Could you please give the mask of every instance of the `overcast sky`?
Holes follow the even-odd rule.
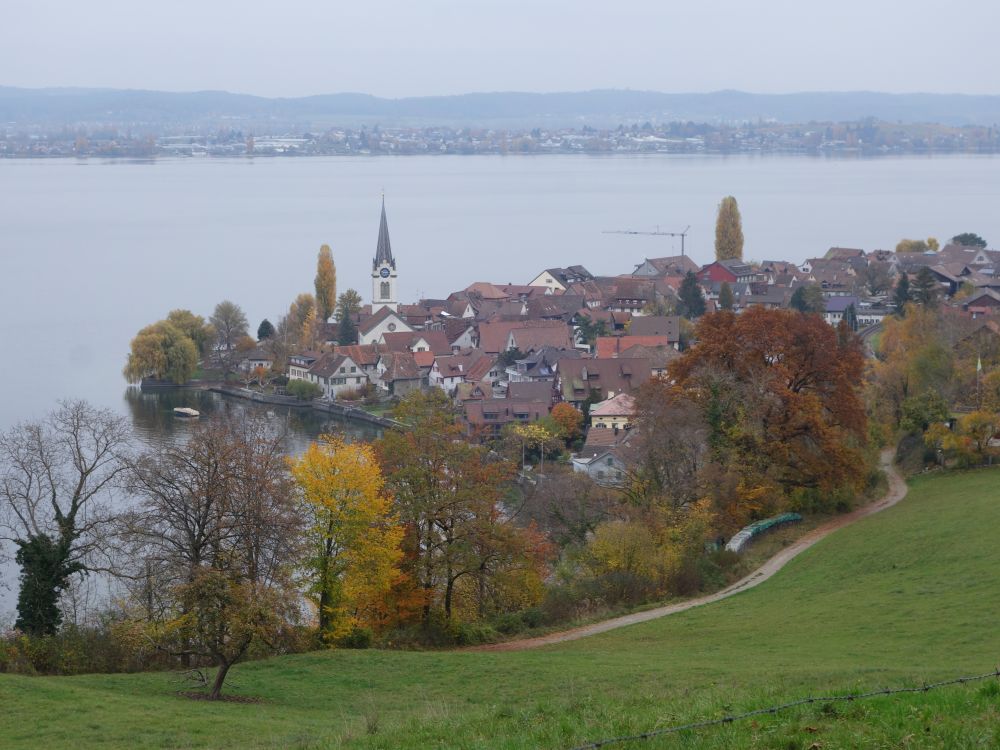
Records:
[[[335,0],[174,0],[154,4],[140,0],[5,0],[0,18],[0,86],[93,86],[171,90],[219,89],[270,96],[288,96],[355,91],[390,97],[504,90],[547,91],[624,88],[685,92],[733,89],[774,93],[809,90],[853,90],[1000,93],[995,51],[1000,5],[996,0],[841,0],[827,4],[808,0],[716,0],[708,2],[665,0],[395,0],[339,2]]]

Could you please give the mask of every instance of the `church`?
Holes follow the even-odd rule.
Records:
[[[393,312],[397,312],[398,308],[396,263],[393,257],[387,225],[384,196],[383,197],[376,255],[373,261],[372,278],[372,312],[377,313],[381,307],[387,307]]]

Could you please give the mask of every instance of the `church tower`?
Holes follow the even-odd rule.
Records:
[[[398,308],[398,301],[396,295],[396,285],[397,277],[396,264],[392,255],[383,196],[376,255],[373,261],[372,280],[372,312],[376,312],[382,307],[387,307],[395,313]]]

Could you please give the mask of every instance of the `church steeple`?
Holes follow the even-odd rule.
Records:
[[[399,306],[396,297],[396,283],[397,277],[396,264],[392,254],[386,218],[384,195],[383,195],[376,255],[373,261],[372,280],[372,309],[374,313],[382,307],[387,307],[395,312]]]
[[[373,269],[384,263],[395,269],[396,266],[392,254],[385,209],[384,194],[382,195],[382,202],[380,224],[377,245],[377,252],[373,264]]]

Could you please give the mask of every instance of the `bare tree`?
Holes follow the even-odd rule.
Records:
[[[54,634],[61,622],[59,599],[75,574],[109,569],[107,539],[115,516],[114,497],[129,463],[129,429],[124,419],[108,410],[96,408],[83,401],[65,401],[42,421],[22,423],[0,435],[0,534],[16,548],[15,561],[22,567],[16,627],[31,634]]]
[[[285,465],[282,436],[274,434],[263,420],[232,418],[199,425],[187,443],[146,455],[136,465],[130,486],[142,499],[140,508],[127,519],[126,536],[131,540],[137,585],[132,588],[138,611],[151,620],[159,647],[185,662],[212,663],[218,668],[210,697],[218,698],[230,667],[247,656],[256,643],[269,644],[296,618],[298,596],[290,576],[300,557],[301,522],[294,503],[292,484]]]

